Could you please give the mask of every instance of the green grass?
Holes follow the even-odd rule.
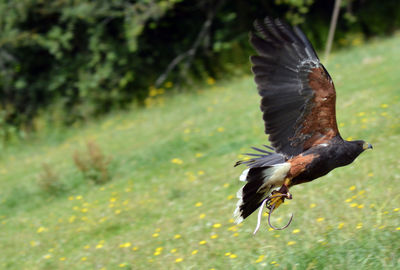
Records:
[[[2,152],[0,170],[0,269],[253,269],[398,269],[400,265],[399,189],[400,171],[398,144],[400,140],[400,79],[398,66],[400,61],[400,36],[384,40],[377,40],[365,45],[338,52],[332,56],[327,66],[337,88],[337,118],[343,138],[363,139],[373,144],[375,150],[365,152],[351,165],[336,170],[316,181],[295,187],[291,190],[294,198],[276,211],[273,222],[278,225],[285,222],[290,212],[294,212],[294,222],[285,231],[270,231],[264,226],[256,236],[251,235],[257,219],[254,214],[237,227],[231,221],[236,202],[235,194],[242,184],[237,180],[243,168],[233,168],[233,164],[252,146],[259,146],[267,142],[258,106],[259,99],[251,76],[201,88],[194,92],[155,98],[155,103],[147,109],[133,108],[130,112],[112,115],[103,120],[60,132],[43,133],[39,138],[22,144],[12,145]],[[72,156],[76,150],[83,151],[87,141],[95,141],[107,155],[112,157],[111,165],[112,181],[101,186],[87,182],[74,165]],[[41,190],[37,182],[44,162],[58,175],[63,187],[60,195],[52,196]]]

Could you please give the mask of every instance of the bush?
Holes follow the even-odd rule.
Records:
[[[76,150],[73,156],[74,163],[79,171],[83,174],[84,178],[93,182],[96,184],[103,184],[111,180],[110,170],[109,167],[111,158],[104,155],[100,148],[96,143],[92,142],[88,142],[86,146],[87,146],[87,153],[82,153]]]
[[[38,180],[38,184],[41,190],[49,194],[53,195],[57,195],[61,193],[64,189],[64,187],[60,180],[60,178],[56,171],[54,170],[52,166],[46,163],[42,163],[42,173],[39,175]]]

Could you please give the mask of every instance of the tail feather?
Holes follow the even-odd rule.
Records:
[[[271,192],[276,187],[282,185],[285,177],[290,168],[290,163],[282,163],[264,167],[250,168],[245,170],[240,177],[240,181],[246,181],[246,183],[237,193],[238,202],[234,213],[235,221],[238,224],[251,214],[260,206],[262,202]]]
[[[251,148],[259,152],[257,153],[247,153],[243,154],[246,155],[251,158],[247,160],[241,160],[237,162],[234,166],[238,166],[242,164],[244,164],[251,168],[267,167],[273,165],[285,162],[286,161],[285,156],[284,156],[280,154],[261,149],[259,148],[253,147]],[[272,150],[273,150],[273,148],[266,145],[264,145],[267,149]]]
[[[258,208],[265,197],[269,195],[269,190],[273,186],[266,187],[264,192],[257,192],[264,184],[264,180],[263,171],[269,169],[269,167],[265,167],[261,168],[254,168],[245,170],[241,176],[240,180],[248,182],[237,192],[237,198],[239,199],[237,203],[235,213],[234,211],[235,221],[237,224],[241,222]],[[247,175],[245,174],[247,170]]]

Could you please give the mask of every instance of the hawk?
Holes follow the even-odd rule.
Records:
[[[280,20],[267,17],[262,21],[256,21],[254,25],[256,32],[250,34],[250,42],[259,55],[250,57],[258,91],[262,101],[260,106],[265,124],[265,132],[269,137],[270,145],[263,149],[251,147],[259,153],[246,155],[250,156],[250,160],[238,161],[235,166],[245,164],[248,168],[241,173],[240,180],[247,183],[237,192],[238,201],[234,214],[236,223],[240,223],[262,205],[266,204],[270,214],[286,199],[293,198],[289,191],[292,186],[312,181],[325,175],[335,168],[351,164],[365,149],[372,149],[372,145],[362,140],[350,141],[343,140],[338,129],[335,110],[336,94],[334,84],[328,72],[322,64],[308,39],[298,27],[291,27]],[[263,207],[259,211],[259,223]]]

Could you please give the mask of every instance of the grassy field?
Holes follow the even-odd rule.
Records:
[[[293,223],[285,231],[270,231],[265,225],[256,236],[252,235],[256,221],[255,214],[238,226],[233,223],[232,216],[236,203],[235,193],[242,185],[237,179],[244,167],[234,168],[234,163],[253,146],[259,146],[267,142],[258,106],[259,99],[251,76],[215,84],[209,79],[208,85],[189,93],[171,96],[157,95],[148,100],[148,109],[133,109],[84,126],[60,131],[43,132],[39,137],[22,144],[11,145],[2,151],[0,169],[0,269],[271,269],[399,269],[400,265],[400,171],[399,155],[400,129],[400,36],[336,52],[327,65],[337,89],[337,118],[343,138],[363,139],[373,144],[374,149],[364,153],[351,165],[334,171],[317,181],[295,187],[291,191],[295,199],[280,207],[272,221],[278,225],[286,221],[290,213],[294,213]],[[112,158],[108,167],[112,180],[102,185],[94,185],[75,167],[73,155],[77,151],[84,155],[87,142],[96,143],[106,155]],[[57,184],[52,188],[59,193],[51,196],[40,183],[46,180]],[[48,175],[44,174],[42,166],[47,163]]]

